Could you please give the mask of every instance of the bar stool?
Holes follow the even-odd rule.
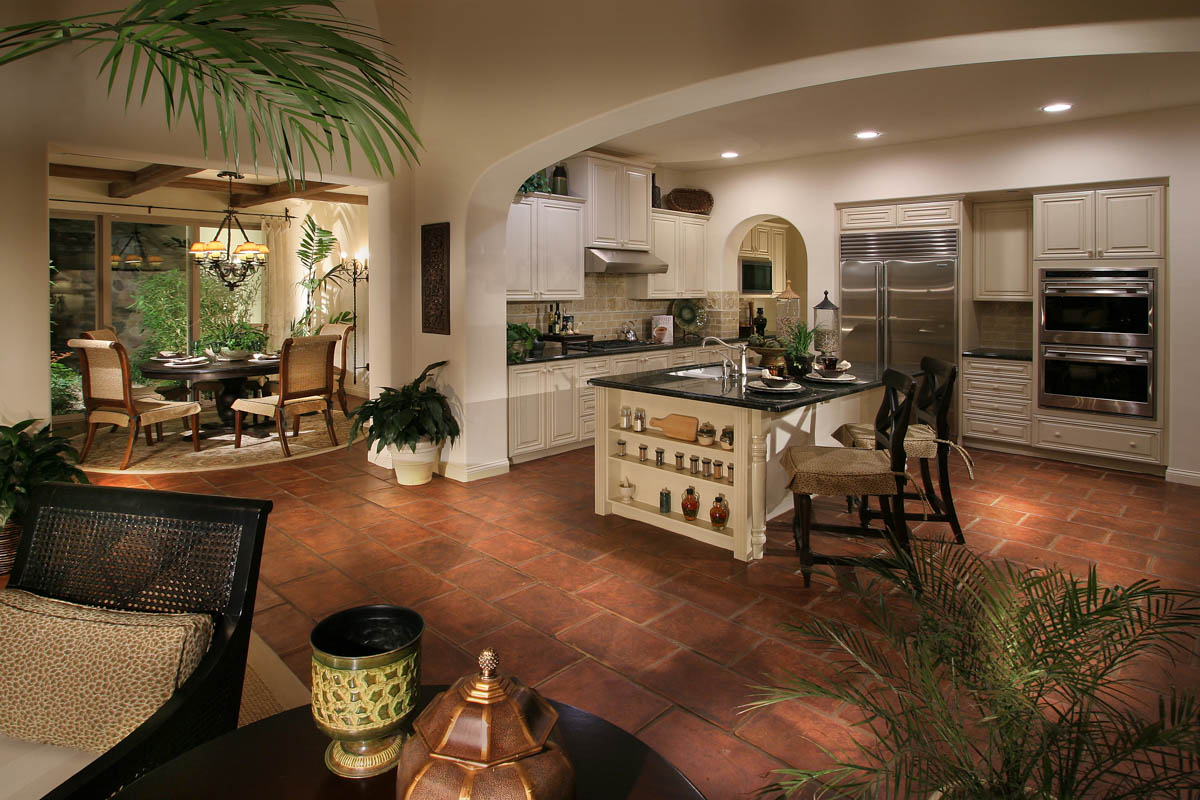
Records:
[[[948,456],[952,446],[962,453],[970,471],[970,457],[952,441],[949,418],[957,372],[954,364],[930,357],[921,360],[922,380],[916,397],[915,424],[910,424],[905,442],[907,457],[919,459],[925,499],[931,512],[922,514],[908,513],[905,520],[946,522],[950,525],[958,544],[966,543],[954,505],[948,466]],[[872,426],[864,423],[847,423],[834,432],[833,438],[847,447],[872,449],[876,443]],[[865,528],[872,519],[882,519],[882,513],[871,509],[868,497],[859,497],[860,524]],[[937,458],[939,491],[934,489],[929,460]],[[923,499],[916,493],[907,493],[906,499]],[[853,499],[848,496],[848,511],[852,510]]]
[[[884,397],[873,427],[877,449],[813,446],[793,446],[784,451],[783,465],[790,475],[789,487],[794,495],[793,536],[800,556],[804,587],[810,586],[813,565],[860,565],[864,558],[816,554],[811,551],[810,533],[816,531],[885,538],[896,548],[909,552],[909,538],[904,509],[904,488],[907,481],[905,443],[914,400],[915,382],[901,372],[888,369],[883,376]],[[885,528],[881,529],[848,525],[818,524],[813,521],[811,497],[813,495],[879,496]]]

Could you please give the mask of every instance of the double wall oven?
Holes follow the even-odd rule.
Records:
[[[1039,361],[1041,373],[1040,406],[1149,418],[1155,416],[1155,270],[1151,268],[1097,267],[1073,268],[1041,268],[1040,273]]]

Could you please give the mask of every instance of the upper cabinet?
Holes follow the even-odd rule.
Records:
[[[706,249],[707,217],[655,209],[650,218],[651,252],[669,265],[668,272],[644,275],[629,275],[626,282],[628,296],[637,299],[666,299],[684,297],[704,297],[706,293]]]
[[[1032,260],[1033,250],[1031,234],[1032,205],[1029,201],[976,204],[973,211],[974,231],[974,300],[1031,301],[1035,298]]]
[[[739,250],[739,255],[753,257],[770,258],[770,244],[771,228],[766,224],[761,224],[754,227],[747,233]]]
[[[1161,258],[1163,254],[1163,186],[1088,190],[1035,195],[1033,206],[1034,257],[1038,259]]]
[[[764,222],[756,225],[748,231],[739,249],[739,258],[768,259],[772,265],[772,293],[777,293],[783,290],[786,284],[786,232],[789,225],[773,222]]]
[[[865,229],[881,229],[903,227],[930,227],[957,226],[961,221],[962,201],[957,199],[950,199],[897,204],[844,207],[839,209],[839,225],[841,230],[846,231]]]
[[[607,156],[595,153],[584,153],[570,159],[565,163],[572,192],[584,198],[584,247],[649,250],[651,239],[651,165]]]
[[[507,300],[570,300],[584,298],[584,267],[583,262],[584,212],[583,201],[576,198],[540,194],[519,197],[511,204],[507,222],[506,259]]]

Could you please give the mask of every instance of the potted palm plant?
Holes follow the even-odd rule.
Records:
[[[815,355],[812,351],[815,333],[802,318],[785,326],[779,337],[785,348],[785,359],[789,375],[796,377],[802,377],[812,372]]]
[[[429,482],[440,457],[441,446],[448,440],[452,445],[461,431],[446,396],[433,386],[422,386],[431,373],[448,362],[441,361],[429,364],[414,381],[400,388],[384,387],[378,397],[363,403],[350,412],[349,444],[353,443],[363,427],[367,428],[368,450],[382,451],[388,449],[397,480],[402,485],[420,485]]]
[[[74,465],[79,456],[67,438],[56,435],[46,426],[30,434],[28,430],[37,420],[28,419],[11,426],[0,426],[0,539],[0,574],[7,574],[12,567],[24,520],[34,487],[43,482],[56,481],[88,483],[86,475]]]
[[[981,557],[958,545],[919,542],[896,568],[864,563],[877,577],[854,590],[868,626],[815,617],[788,627],[833,654],[834,668],[820,678],[792,675],[778,685],[765,687],[754,708],[800,698],[834,699],[853,707],[845,717],[858,719],[856,752],[830,755],[832,765],[782,770],[780,783],[763,791],[790,795],[807,788],[821,797],[860,798],[897,797],[949,800],[1058,800],[1178,797],[1196,789],[1200,768],[1200,715],[1195,686],[1178,688],[1171,666],[1178,655],[1186,657],[1200,634],[1200,592],[1168,589],[1146,579],[1116,589],[1102,586],[1093,567],[1083,580],[1057,568],[1031,571]]]

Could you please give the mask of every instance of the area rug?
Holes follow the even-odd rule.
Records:
[[[107,426],[98,431],[91,451],[83,467],[89,471],[118,474],[148,474],[220,470],[261,465],[304,458],[333,450],[321,415],[307,415],[301,418],[301,434],[293,439],[289,428],[288,441],[292,456],[285,460],[274,426],[257,429],[270,434],[262,439],[243,434],[242,448],[235,448],[233,433],[210,435],[202,440],[200,452],[193,452],[191,442],[183,438],[184,433],[178,420],[164,423],[164,440],[148,447],[142,435],[135,445],[129,467],[123,471],[119,469],[128,437],[127,429],[119,428],[114,432]],[[334,410],[334,426],[340,447],[347,444],[350,422],[340,411]],[[202,422],[209,423],[218,420],[214,411],[202,413]],[[78,449],[83,447],[83,436],[79,435],[72,440]]]
[[[291,671],[257,633],[252,632],[250,642],[238,723],[240,727],[291,709],[310,704],[311,692]]]

